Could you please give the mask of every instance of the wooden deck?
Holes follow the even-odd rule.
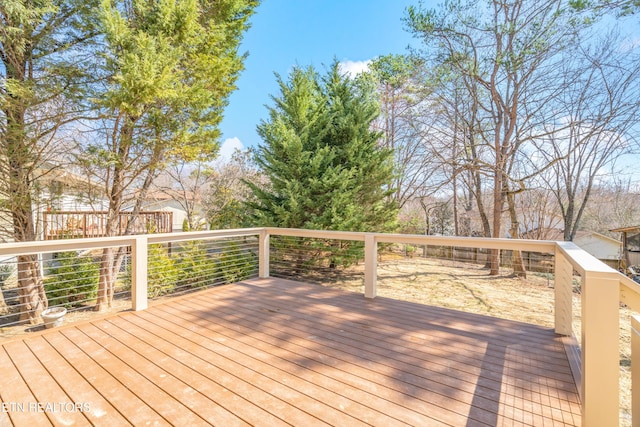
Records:
[[[561,340],[547,328],[383,298],[368,301],[361,295],[278,279],[261,279],[216,288],[159,303],[142,312],[127,312],[93,321],[69,325],[5,343],[0,348],[0,427],[53,425],[156,425],[357,426],[361,425],[468,426],[580,426],[580,403]]]

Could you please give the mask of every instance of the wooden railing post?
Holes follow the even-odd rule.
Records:
[[[573,279],[573,268],[562,252],[556,246],[554,261],[554,300],[555,332],[561,335],[572,336],[572,301]]]
[[[582,419],[582,425],[587,427],[596,426],[619,426],[619,279],[613,274],[594,273],[587,270],[582,278]]]
[[[640,316],[636,315],[631,315],[631,372],[632,382],[631,386],[632,394],[632,427],[640,427]]]
[[[374,234],[369,233],[365,235],[365,298],[375,298],[377,291],[377,241]]]
[[[270,275],[270,257],[269,259],[270,252],[270,237],[268,231],[264,229],[260,231],[259,240],[259,278],[268,278]]]
[[[135,311],[145,310],[148,306],[147,287],[148,257],[148,240],[146,236],[137,236],[132,245],[132,257],[131,261],[132,265],[132,291],[132,309]]]

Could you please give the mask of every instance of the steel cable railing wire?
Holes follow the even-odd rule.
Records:
[[[96,249],[91,251],[67,251],[41,255],[35,268],[38,280],[42,285],[47,302],[49,308],[58,307],[64,307],[68,313],[93,310],[100,281],[100,261],[102,249]],[[26,320],[21,320],[21,314],[30,309],[30,302],[20,296],[34,291],[32,283],[22,283],[17,274],[20,269],[26,270],[26,266],[20,265],[15,257],[3,260],[0,264],[0,276],[4,306],[0,306],[0,328],[6,328],[14,326],[28,324]],[[121,268],[116,275],[114,293],[114,300],[130,300],[130,290],[124,285],[125,273],[125,268]],[[130,255],[124,253],[121,260],[121,267],[128,265]],[[127,301],[126,306],[131,306]]]
[[[174,295],[257,277],[258,273],[258,236],[242,236],[231,238],[215,238],[204,240],[189,240],[171,243],[148,244],[148,262],[147,269],[148,297],[155,298],[165,295]],[[103,247],[85,251],[72,250],[38,255],[37,273],[43,286],[49,307],[65,307],[68,313],[94,310],[99,283],[106,282],[108,278],[99,274]],[[28,287],[19,283],[17,271],[25,266],[19,266],[17,256],[0,260],[0,287],[2,298],[0,302],[0,327],[3,332],[17,326],[30,327],[27,322],[20,319],[20,314],[28,308],[29,304],[20,298],[21,291],[27,291]],[[114,282],[114,309],[123,310],[131,307],[131,288],[132,272],[130,247],[123,246],[111,248],[116,271]]]
[[[322,282],[326,279],[331,278],[345,274],[346,270],[351,267],[362,263],[364,259],[364,242],[332,239],[304,238],[285,236],[271,236],[270,274],[274,277],[302,280],[316,282]]]
[[[213,286],[225,284],[256,277],[258,273],[258,239],[242,237],[234,239],[223,239],[208,241],[192,241],[176,243],[170,245],[149,245],[148,281],[149,297],[154,298],[169,294],[173,295]]]

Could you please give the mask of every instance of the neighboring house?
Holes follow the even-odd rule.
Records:
[[[590,231],[578,231],[573,240],[575,244],[601,261],[613,268],[618,269],[621,257],[622,246],[620,241],[596,232]],[[546,229],[544,232],[545,240],[549,240],[560,241],[564,240],[564,231],[560,229]],[[532,238],[532,236],[539,234],[540,230],[534,230],[534,232],[526,233],[521,236],[524,238]]]
[[[201,198],[199,194],[191,191],[181,191],[169,189],[159,188],[148,192],[143,205],[143,210],[148,210],[169,212],[173,212],[173,231],[183,231],[183,224],[188,218],[188,213],[186,207],[189,206],[192,212],[194,222],[199,225],[199,229],[208,228],[207,223],[202,208]]]
[[[37,233],[42,239],[46,239],[45,218],[50,212],[89,212],[106,210],[108,206],[107,200],[100,198],[92,197],[88,194],[99,194],[98,184],[90,182],[84,177],[72,173],[62,168],[56,168],[50,165],[50,170],[45,171],[37,181],[33,210]],[[60,224],[62,228],[68,224]]]
[[[171,212],[173,216],[172,225],[172,230],[175,232],[183,231],[183,224],[187,217],[187,213],[180,203],[170,196],[160,192],[154,192],[151,198],[148,197],[143,206],[143,210],[154,211]]]
[[[104,198],[99,197],[103,190],[101,184],[90,181],[85,177],[72,173],[62,168],[49,165],[50,169],[43,169],[37,182],[33,209],[38,234],[42,240],[88,237],[101,237],[106,235],[108,201]],[[117,224],[115,224],[117,234],[129,233],[134,234],[154,232],[170,232],[176,229],[171,211],[152,211],[145,209],[134,219],[129,208],[120,212]]]
[[[622,247],[621,242],[615,239],[596,232],[578,231],[574,239],[574,243],[584,250],[614,269],[618,269],[620,263]]]
[[[625,264],[623,268],[640,265],[640,226],[635,226],[623,227],[610,230],[612,232],[621,232],[622,258]]]
[[[33,179],[32,206],[36,235],[43,239],[43,213],[54,211],[86,211],[106,209],[107,203],[103,200],[90,200],[88,193],[96,193],[97,186],[93,183],[89,184],[87,179],[72,173],[63,168],[47,163],[35,171]],[[13,241],[13,223],[10,211],[4,209],[0,215],[0,239],[6,241]]]

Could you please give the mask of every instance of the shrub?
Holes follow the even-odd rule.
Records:
[[[257,262],[256,255],[250,251],[242,250],[237,242],[229,242],[223,246],[224,248],[218,259],[218,270],[226,283],[232,283],[249,278],[257,269]]]
[[[75,251],[59,253],[49,269],[47,276],[44,281],[45,292],[47,297],[52,305],[69,307],[80,305],[84,302],[96,297],[99,278],[99,267],[91,256],[81,256]]]
[[[179,286],[203,287],[215,284],[216,276],[216,261],[208,254],[206,245],[199,241],[189,241],[182,244],[176,252],[176,267],[180,272]]]
[[[14,274],[15,270],[14,266],[9,264],[0,264],[0,285],[5,283],[4,282],[13,274]]]
[[[167,249],[160,244],[150,244],[148,250],[148,271],[147,280],[148,288],[147,293],[149,298],[155,297],[173,292],[176,288],[176,284],[181,274],[180,270],[176,267],[175,262],[168,254]]]

